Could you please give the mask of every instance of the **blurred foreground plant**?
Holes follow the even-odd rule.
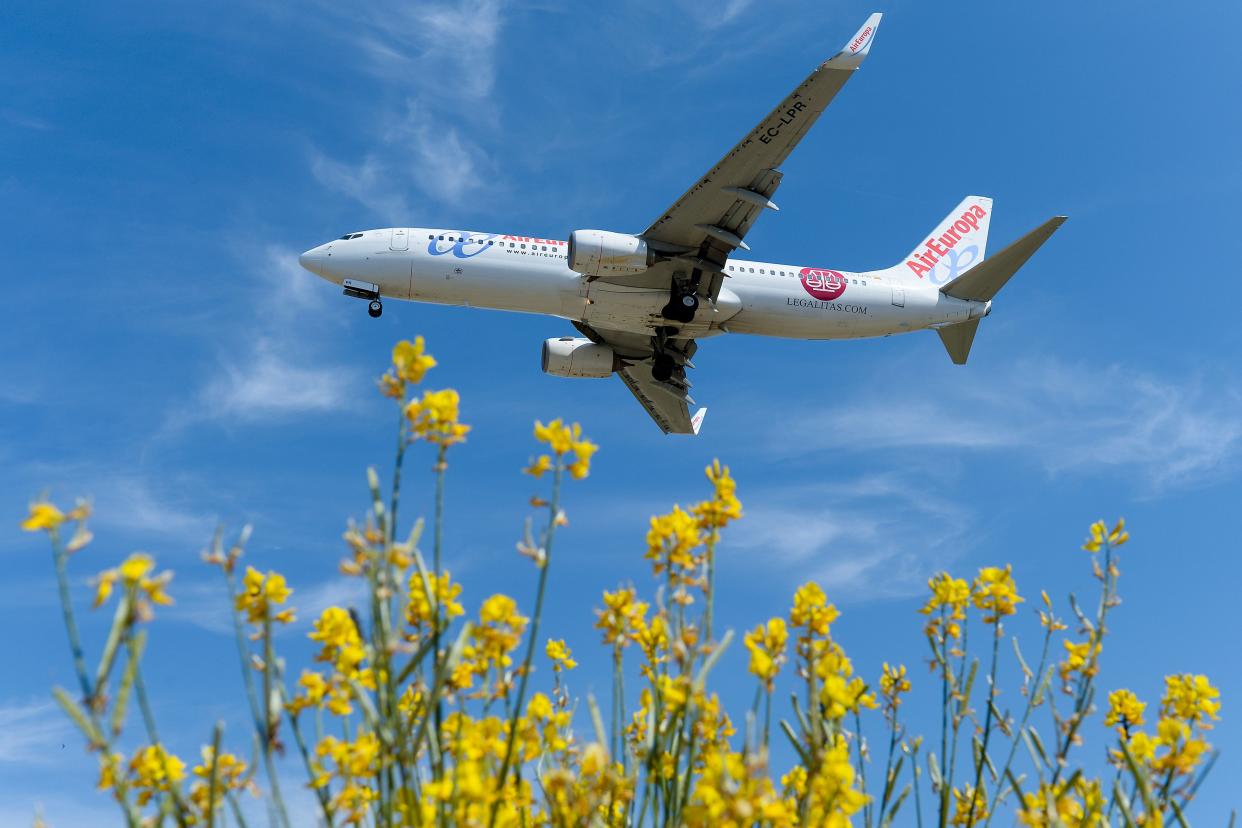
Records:
[[[798,587],[788,612],[763,620],[743,636],[756,693],[739,732],[708,679],[734,635],[713,630],[716,552],[723,531],[743,513],[729,469],[715,462],[705,471],[712,490],[706,500],[651,518],[646,554],[657,587],[648,601],[630,584],[605,592],[594,622],[611,657],[612,686],[608,721],[589,695],[583,725],[566,681],[578,664],[565,641],[540,636],[554,541],[567,520],[560,504],[563,483],[587,477],[596,448],[576,424],[536,422],[533,435],[544,448],[524,471],[549,487],[529,501],[534,512],[517,547],[536,569],[533,608],[528,617],[510,595],[491,595],[468,620],[461,587],[441,564],[448,450],[467,439],[456,390],[413,392],[436,363],[419,340],[398,343],[379,390],[396,403],[399,416],[393,479],[385,496],[375,470],[367,472],[372,506],[362,522],[348,525],[342,575],[365,581],[362,606],[323,609],[308,636],[318,665],[292,680],[276,650],[275,631],[295,620],[291,589],[280,573],[249,567],[237,577],[249,529],[227,548],[218,533],[204,559],[219,569],[232,607],[237,651],[255,740],[249,762],[223,750],[220,724],[192,770],[159,739],[143,679],[142,653],[155,606],[170,604],[168,572],[157,574],[151,557],[137,553],[96,577],[96,608],[117,597],[113,618],[95,669],[88,670],[69,589],[67,559],[90,543],[88,503],[64,513],[45,499],[33,504],[22,529],[48,533],[79,692],[54,691],[100,763],[99,787],[115,797],[126,824],[245,825],[254,812],[239,795],[264,795],[269,825],[292,826],[280,785],[279,758],[292,739],[323,825],[424,826],[885,826],[895,821],[961,826],[987,825],[996,819],[1032,826],[1186,825],[1185,812],[1216,758],[1205,738],[1220,713],[1219,694],[1204,675],[1170,675],[1153,711],[1127,688],[1110,691],[1102,724],[1115,735],[1101,778],[1078,760],[1087,722],[1097,714],[1098,677],[1109,616],[1118,604],[1118,551],[1129,540],[1124,525],[1093,524],[1085,546],[1100,593],[1091,613],[1070,596],[1076,627],[1071,635],[1045,592],[1038,603],[1043,636],[1034,670],[1004,626],[1024,602],[1009,567],[983,567],[972,580],[937,573],[922,611],[941,723],[939,738],[910,737],[901,716],[914,682],[905,666],[884,664],[874,685],[858,674],[832,629],[840,613],[817,582]],[[405,455],[422,442],[433,447],[435,494],[430,565],[421,553],[422,521],[402,534],[397,520]],[[1020,680],[1018,709],[1001,706],[1002,644],[1008,639]],[[141,712],[143,738],[128,755],[118,749],[133,699]],[[790,676],[789,717],[780,719],[773,745],[773,703],[782,673]],[[627,706],[626,656],[633,647],[641,682]],[[546,659],[551,681],[529,693],[538,653]],[[770,767],[777,747],[793,762],[777,777]],[[971,629],[984,638],[981,658],[967,645]],[[884,733],[874,757],[864,732]],[[1031,722],[1041,708],[1052,725],[1042,730]]]

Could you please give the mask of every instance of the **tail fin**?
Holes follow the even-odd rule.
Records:
[[[901,263],[888,270],[908,283],[927,284],[938,287],[949,283],[982,261],[986,252],[987,237],[992,209],[992,199],[981,196],[968,196],[938,225],[929,237],[907,255]]]

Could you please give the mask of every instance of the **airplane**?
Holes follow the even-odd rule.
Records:
[[[1066,219],[1057,215],[989,258],[985,256],[993,200],[980,196],[967,196],[903,261],[883,269],[859,272],[735,258],[737,251],[750,251],[744,237],[761,214],[779,209],[771,199],[782,180],[781,165],[869,53],[882,15],[876,12],[840,51],[819,66],[714,166],[640,234],[588,229],[572,231],[566,240],[435,228],[392,228],[353,232],[303,253],[298,260],[309,271],[342,287],[347,296],[368,300],[368,314],[379,318],[384,298],[542,314],[568,319],[582,336],[547,338],[542,347],[542,371],[560,377],[601,378],[617,374],[664,433],[698,434],[707,409],[694,407],[687,375],[700,341],[723,334],[747,334],[814,340],[878,337],[918,330],[935,329],[954,364],[965,364],[980,320],[990,314],[993,297]]]

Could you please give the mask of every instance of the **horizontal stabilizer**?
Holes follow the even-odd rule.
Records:
[[[966,364],[980,319],[976,318],[968,321],[937,329],[938,333],[945,348],[954,364],[961,365]]]
[[[990,301],[1015,273],[1066,220],[1066,216],[1056,216],[968,271],[958,278],[941,288],[941,292],[949,296],[963,300]],[[960,362],[965,362],[965,355],[968,351],[974,331],[972,327]],[[964,326],[955,325],[940,331],[943,340],[946,332]]]

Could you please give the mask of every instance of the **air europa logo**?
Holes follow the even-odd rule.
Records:
[[[858,35],[848,48],[851,53],[855,53],[866,41],[873,32],[873,26],[867,26]]]
[[[845,292],[847,280],[841,273],[835,271],[809,268],[802,268],[799,274],[804,288],[810,295],[818,299],[828,301],[837,299]]]
[[[965,212],[938,238],[927,239],[924,249],[913,254],[906,264],[919,278],[926,277],[941,259],[949,255],[951,250],[970,233],[978,229],[980,219],[984,218],[988,213],[978,204],[972,206]]]

